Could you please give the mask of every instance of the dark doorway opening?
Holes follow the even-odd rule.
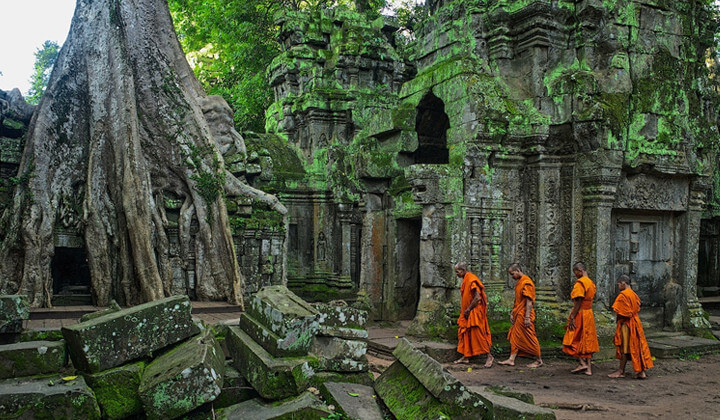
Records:
[[[51,272],[53,280],[53,305],[70,305],[93,304],[90,296],[91,278],[86,253],[84,248],[73,248],[57,247],[51,264]]]
[[[447,146],[447,131],[450,126],[448,117],[444,110],[444,102],[430,91],[420,102],[417,107],[416,125],[415,126],[418,138],[418,147],[412,156],[415,164],[447,164],[449,161],[449,154]]]
[[[396,280],[394,293],[397,312],[397,319],[402,320],[411,320],[415,318],[420,294],[420,243],[421,223],[421,219],[399,219],[397,222],[397,255]]]

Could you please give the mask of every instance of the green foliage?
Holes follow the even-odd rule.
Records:
[[[47,40],[41,47],[36,50],[35,57],[34,71],[30,80],[31,86],[27,93],[26,101],[31,104],[38,104],[46,88],[51,73],[60,51],[60,46],[54,41]]]
[[[264,113],[273,101],[273,93],[266,77],[266,68],[281,51],[281,47],[277,41],[277,28],[274,18],[276,12],[354,4],[358,10],[364,10],[368,17],[376,17],[385,0],[359,0],[355,2],[348,0],[248,0],[238,1],[216,0],[169,0],[169,6],[180,42],[187,55],[197,77],[208,93],[223,96],[234,111],[234,119],[239,131],[264,131]]]

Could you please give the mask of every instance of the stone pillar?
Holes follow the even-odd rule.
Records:
[[[338,206],[338,216],[341,227],[341,249],[340,276],[347,279],[351,279],[352,248],[354,244],[352,236],[352,203],[340,203]]]
[[[701,181],[696,181],[690,183],[690,193],[687,214],[681,218],[681,224],[683,229],[680,259],[678,280],[681,282],[684,299],[680,300],[683,304],[683,327],[693,332],[700,330],[708,331],[711,327],[708,320],[704,318],[702,307],[698,299],[697,294],[698,255],[699,247],[700,224],[705,195],[707,186]]]
[[[583,204],[582,221],[582,240],[581,249],[578,254],[586,266],[589,277],[596,283],[597,291],[595,302],[601,302],[607,308],[610,304],[610,295],[614,289],[612,249],[613,247],[611,219],[617,186],[621,178],[622,152],[601,150],[587,153],[579,158],[578,169],[582,187]]]

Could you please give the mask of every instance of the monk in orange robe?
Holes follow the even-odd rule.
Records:
[[[620,292],[612,307],[617,316],[617,326],[614,341],[616,348],[616,357],[620,362],[618,370],[608,375],[611,379],[624,377],[626,363],[629,357],[632,361],[633,369],[636,373],[636,379],[646,379],[645,370],[653,367],[653,363],[649,348],[639,316],[641,302],[637,294],[632,290],[630,277],[624,274],[618,278],[617,283]]]
[[[484,366],[488,368],[492,366],[494,359],[490,351],[492,341],[487,316],[487,300],[483,285],[477,276],[469,271],[466,263],[458,262],[454,268],[456,275],[462,279],[461,290],[461,311],[458,321],[458,344],[457,351],[464,355],[453,363],[469,363],[469,358],[483,354],[487,354],[486,362]]]
[[[511,315],[511,321],[512,325],[507,336],[511,346],[511,354],[507,360],[498,362],[499,364],[504,365],[514,366],[515,359],[518,355],[522,356],[535,358],[535,361],[526,366],[530,368],[536,368],[542,366],[541,351],[534,324],[535,318],[535,312],[533,306],[536,297],[534,284],[530,277],[526,275],[522,272],[520,264],[514,263],[508,267],[508,274],[516,281],[514,306]]]
[[[592,376],[591,359],[593,353],[599,351],[599,346],[592,306],[594,297],[596,293],[596,286],[587,275],[586,267],[583,263],[579,262],[573,266],[573,272],[577,279],[571,292],[571,298],[575,304],[569,317],[563,342],[563,352],[577,358],[580,365],[570,372],[574,373],[584,373]]]

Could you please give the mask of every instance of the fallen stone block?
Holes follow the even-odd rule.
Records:
[[[238,327],[230,326],[226,338],[227,346],[233,360],[233,365],[249,382],[263,398],[275,400],[298,395],[308,386],[310,380],[314,374],[314,369],[310,364],[317,365],[317,360],[310,357],[275,358]]]
[[[12,344],[0,345],[0,378],[6,378],[30,376],[34,375],[58,372],[64,368],[67,364],[67,357],[64,341],[33,341],[31,342],[23,342]]]
[[[282,349],[306,354],[317,331],[318,327],[317,317],[318,313],[312,306],[293,293],[284,286],[265,286],[251,298],[250,303],[246,308],[247,314],[279,337],[282,341]],[[264,341],[258,341],[262,345]]]
[[[122,310],[115,300],[111,300],[109,307],[102,310],[82,315],[78,322],[85,322],[102,316]]]
[[[24,321],[29,319],[30,311],[29,301],[26,295],[0,295],[0,334],[17,334],[22,332]]]
[[[364,355],[360,360],[346,359],[321,359],[322,370],[333,372],[361,372],[368,371],[369,365],[367,358]]]
[[[451,407],[435,398],[413,375],[401,362],[395,361],[375,380],[374,389],[385,405],[397,419],[429,420],[433,419],[479,419],[485,417],[481,414],[470,414],[456,407]]]
[[[193,324],[191,316],[191,306],[187,296],[175,296],[150,302],[115,312],[81,323],[62,328],[62,332],[67,344],[69,354],[76,368],[87,373],[94,373],[124,364],[190,337],[197,332],[197,327]]]
[[[19,341],[23,342],[36,341],[58,341],[63,340],[62,332],[58,329],[54,330],[25,330],[21,333]]]
[[[363,359],[367,352],[367,341],[350,340],[334,337],[316,336],[313,341],[311,352],[326,359],[342,359],[359,360]]]
[[[295,337],[291,337],[290,342],[274,333],[265,327],[256,320],[245,313],[242,312],[239,323],[240,328],[269,353],[275,357],[290,357],[307,355],[308,351],[310,347],[303,341],[296,340]]]
[[[399,362],[403,364],[428,391],[439,400],[448,405],[462,407],[471,411],[476,411],[479,415],[488,411],[485,401],[475,393],[469,392],[465,386],[438,362],[416,348],[406,339],[402,337],[393,353]]]
[[[532,394],[525,392],[519,391],[509,387],[501,385],[496,386],[492,386],[480,387],[490,392],[508,397],[514,398],[529,404],[534,404],[534,398]],[[473,390],[476,388],[472,388]]]
[[[317,397],[308,392],[304,392],[300,396],[279,402],[268,404],[264,404],[260,399],[254,399],[237,404],[222,410],[218,414],[218,419],[237,420],[250,420],[293,419],[316,419],[327,418],[334,413],[326,407]]]
[[[374,389],[370,386],[356,384],[333,382],[326,382],[320,387],[320,391],[327,403],[335,406],[335,411],[351,419],[374,420],[383,420],[384,416],[378,404]]]
[[[53,376],[41,378],[17,378],[0,381],[0,417],[5,418],[42,419],[76,419],[91,420],[101,418],[101,413],[94,395],[81,376],[69,381],[63,381],[60,376]]]
[[[345,305],[336,305],[325,303],[314,303],[313,305],[320,314],[319,323],[326,326],[346,328],[364,329],[367,325],[368,315],[367,311]]]
[[[227,362],[226,363],[223,384],[220,395],[213,401],[213,407],[216,409],[228,407],[245,401],[259,397],[258,393],[238,371]]]
[[[209,332],[180,345],[157,358],[147,366],[143,373],[138,392],[148,419],[174,418],[185,414],[207,402],[212,401],[220,395],[223,382],[225,363],[224,354],[219,344]]]
[[[143,411],[141,399],[138,392],[142,373],[145,367],[145,363],[140,362],[125,365],[93,374],[88,374],[84,376],[87,383],[93,391],[95,395],[104,417],[110,419],[120,419],[139,414]]]
[[[550,409],[533,405],[515,398],[494,393],[483,387],[469,387],[471,391],[481,396],[492,404],[492,410],[494,418],[509,419],[524,419],[547,420],[554,420],[556,417],[553,411]]]

